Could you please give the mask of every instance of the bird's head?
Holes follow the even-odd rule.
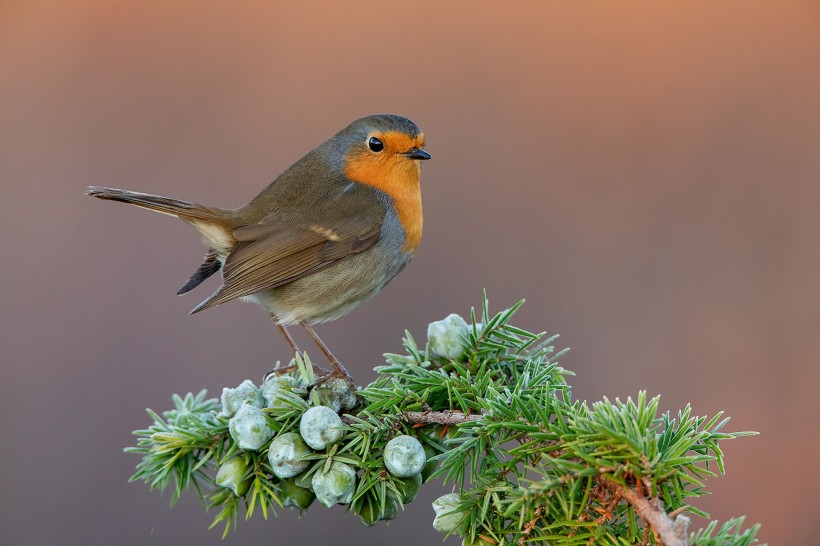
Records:
[[[425,143],[424,135],[415,123],[405,117],[389,114],[381,114],[363,117],[353,122],[334,137],[341,146],[342,172],[351,180],[376,188],[394,197],[407,191],[418,191],[420,167],[420,161],[430,159],[430,155],[423,150]]]

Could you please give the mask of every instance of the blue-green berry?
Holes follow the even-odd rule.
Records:
[[[293,377],[287,376],[274,376],[268,378],[259,388],[260,394],[264,401],[264,406],[267,408],[280,409],[288,406],[279,395],[285,392],[293,392],[294,388],[298,385],[297,381]]]
[[[397,514],[397,503],[392,499],[388,498],[385,503],[383,512],[380,512],[380,506],[374,502],[366,502],[361,505],[356,513],[359,518],[364,525],[369,526],[375,525],[379,521],[385,521],[394,519]]]
[[[427,332],[429,347],[433,353],[443,358],[450,359],[456,359],[463,355],[467,347],[468,343],[469,327],[463,318],[456,314],[451,314],[443,320],[436,321],[429,324]]]
[[[313,486],[312,483],[312,476],[307,476],[305,473],[297,475],[294,479],[294,482],[297,486],[308,489],[312,491]]]
[[[252,481],[250,477],[245,477],[247,470],[247,465],[241,457],[233,457],[220,466],[216,476],[215,481],[219,486],[230,489],[234,492],[235,495],[240,497],[245,495]]]
[[[315,498],[315,494],[310,489],[299,486],[294,478],[291,478],[280,482],[281,492],[280,498],[283,506],[296,508],[300,510],[305,510],[311,505]]]
[[[237,444],[241,449],[255,451],[261,449],[272,438],[274,431],[269,427],[267,418],[261,409],[252,405],[243,405],[229,421],[229,430],[232,437]]]
[[[319,403],[332,409],[337,413],[343,410],[349,410],[356,406],[357,400],[356,395],[349,384],[345,379],[337,377],[331,377],[314,388],[314,392],[316,392],[318,397]]]
[[[241,407],[249,404],[260,408],[264,406],[264,401],[257,388],[251,380],[245,380],[240,385],[235,388],[224,388],[221,398],[222,408],[222,413],[229,417],[233,417]]]
[[[387,444],[384,450],[384,460],[385,466],[389,472],[395,476],[402,478],[408,478],[420,473],[424,467],[426,462],[426,457],[424,449],[422,445],[415,437],[404,435],[392,439]]]
[[[402,504],[406,504],[412,502],[415,498],[422,483],[422,476],[420,473],[406,478],[397,478],[396,480],[400,496],[398,497]]]
[[[434,461],[430,460],[439,453],[428,443],[424,443],[424,449],[427,461],[421,473],[422,480],[426,482],[431,475],[436,471],[439,465],[439,461]]]
[[[316,450],[323,450],[330,444],[338,442],[344,434],[344,426],[338,414],[330,408],[323,406],[317,406],[307,410],[301,417],[299,429],[301,435],[307,445]]]
[[[312,482],[313,490],[318,500],[327,507],[331,507],[335,504],[346,504],[351,502],[356,486],[356,472],[351,466],[334,460],[327,472],[320,470],[313,475]]]
[[[271,443],[268,452],[268,459],[274,474],[278,477],[283,479],[296,476],[308,467],[310,462],[302,459],[312,453],[312,452],[300,435],[294,432],[288,432],[274,439]]]
[[[436,515],[433,524],[434,529],[442,533],[449,534],[459,531],[467,515],[465,511],[458,510],[458,506],[461,502],[460,495],[456,493],[452,493],[441,496],[431,503]]]

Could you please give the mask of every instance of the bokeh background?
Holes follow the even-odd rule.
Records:
[[[725,444],[728,476],[708,481],[713,494],[697,504],[721,519],[742,514],[763,525],[762,538],[774,544],[814,544],[818,535],[818,329],[820,318],[820,4],[814,2],[410,2],[145,2],[4,0],[0,2],[0,348],[0,458],[0,542],[7,544],[142,544],[221,543],[192,493],[169,511],[168,497],[127,482],[138,459],[121,451],[133,442],[130,431],[147,425],[144,408],[168,409],[172,393],[207,388],[212,393],[260,375],[288,351],[260,307],[235,302],[191,318],[186,313],[217,286],[214,281],[183,299],[173,295],[204,254],[194,231],[174,219],[82,196],[86,185],[114,185],[227,207],[241,205],[298,157],[358,116],[380,112],[404,113],[424,128],[433,160],[424,164],[425,236],[415,260],[378,298],[319,331],[362,384],[371,380],[382,353],[399,350],[404,328],[423,338],[427,322],[479,305],[485,287],[495,311],[527,297],[516,323],[525,328],[562,333],[576,398],[626,397],[643,389],[663,395],[663,407],[675,410],[690,401],[699,415],[726,410],[732,430],[758,430],[762,435]],[[229,541],[281,544],[436,544],[442,539],[431,527],[430,500],[442,492],[430,485],[399,519],[368,530],[341,509],[314,508],[301,518],[284,509],[277,520],[242,522]]]

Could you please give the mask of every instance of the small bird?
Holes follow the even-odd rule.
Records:
[[[86,194],[102,199],[119,201],[180,218],[199,231],[208,250],[201,265],[178,292],[181,296],[221,269],[224,284],[192,310],[192,314],[240,297],[264,306],[294,352],[299,350],[285,326],[300,323],[329,360],[336,375],[351,378],[310,325],[340,318],[377,293],[404,268],[412,258],[421,240],[423,219],[420,186],[420,161],[432,158],[424,149],[424,135],[414,122],[400,115],[382,114],[359,118],[293,164],[242,208],[222,209],[149,194],[97,186],[87,188]]]

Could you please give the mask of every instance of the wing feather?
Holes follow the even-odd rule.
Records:
[[[277,222],[273,214],[263,218],[260,222],[235,229],[232,234],[238,242],[225,261],[223,267],[224,285],[195,308],[191,314],[231,300],[282,286],[323,269],[346,257],[373,247],[379,240],[385,212],[384,208],[372,193],[364,194],[358,192],[357,200],[347,207],[337,207],[325,214],[311,214],[313,218],[326,218],[321,224],[306,218],[300,221]]]

